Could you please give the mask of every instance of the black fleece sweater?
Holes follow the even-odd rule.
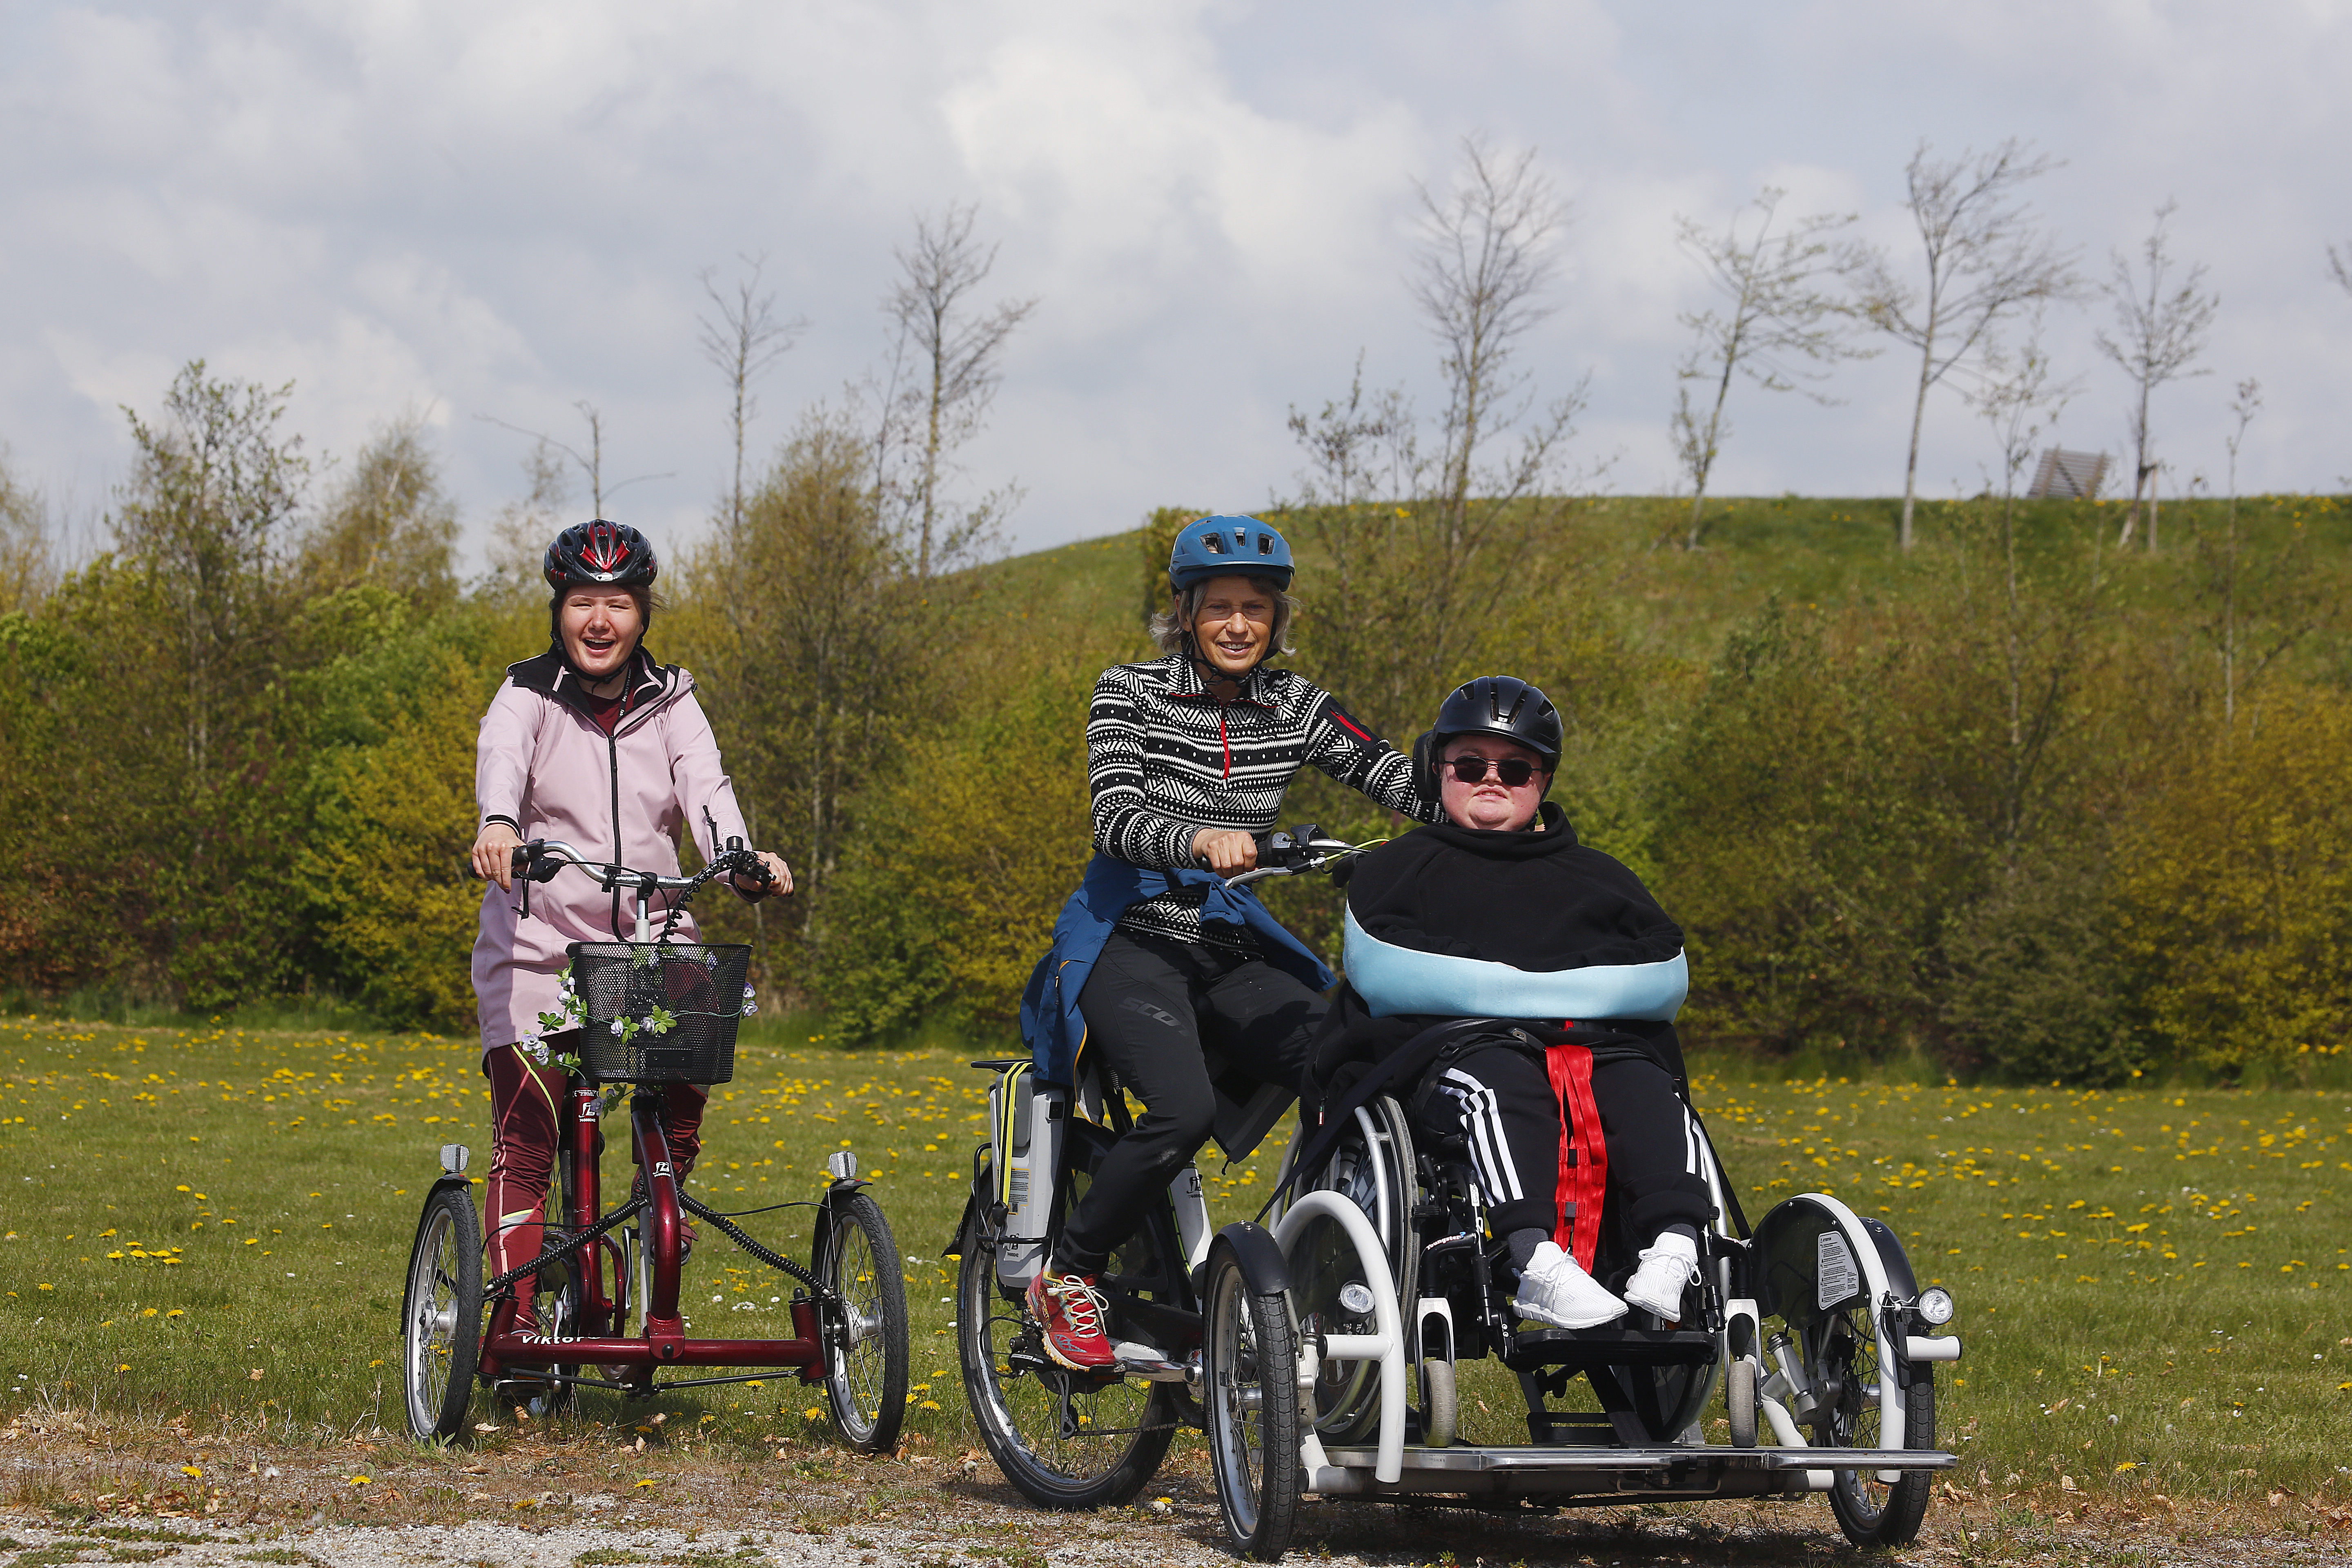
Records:
[[[1538,831],[1482,832],[1446,823],[1423,826],[1359,858],[1346,886],[1349,910],[1366,933],[1391,944],[1537,971],[1667,962],[1683,949],[1683,934],[1636,876],[1615,858],[1580,843],[1562,808],[1548,802],[1541,808]],[[1342,984],[1318,1042],[1315,1076],[1327,1083],[1346,1062],[1379,1059],[1436,1020],[1407,1016],[1374,1019],[1352,986]],[[1685,1074],[1674,1026],[1654,1021],[1581,1019],[1636,1037],[1679,1081]]]

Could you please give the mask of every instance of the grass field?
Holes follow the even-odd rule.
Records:
[[[1968,1356],[1942,1386],[1941,1430],[1965,1459],[1956,1484],[1979,1497],[2101,1493],[2242,1500],[2273,1488],[2341,1502],[2352,1442],[2352,1258],[2341,1195],[2352,1169],[2352,1094],[2314,1091],[2005,1089],[1708,1073],[1702,1059],[1696,1092],[1752,1215],[1791,1191],[1829,1190],[1902,1233],[1921,1275],[1954,1290]],[[171,1420],[302,1444],[404,1426],[395,1373],[399,1284],[418,1206],[444,1142],[469,1142],[486,1163],[485,1093],[472,1041],[416,1035],[141,1027],[19,1016],[0,1020],[0,1133],[8,1196],[0,1206],[0,1421],[31,1407],[79,1412],[86,1422]],[[736,1081],[714,1094],[697,1188],[715,1205],[743,1208],[813,1194],[829,1149],[856,1149],[908,1255],[916,1390],[908,1427],[918,1444],[950,1452],[972,1443],[948,1330],[950,1262],[940,1258],[961,1203],[985,1079],[962,1061],[1001,1045],[849,1055],[782,1023],[747,1032]],[[724,1454],[824,1438],[811,1389],[775,1384],[665,1395],[649,1408],[587,1394],[576,1421],[646,1429]],[[689,1267],[690,1307],[703,1333],[749,1332],[791,1292],[709,1237]],[[1279,1149],[1226,1173],[1208,1164],[1212,1199],[1227,1216],[1255,1209]],[[1502,1439],[1520,1431],[1510,1408],[1471,1399],[1472,1435]],[[756,1235],[805,1251],[804,1210],[750,1221]]]

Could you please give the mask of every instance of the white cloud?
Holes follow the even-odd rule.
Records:
[[[439,409],[453,484],[476,520],[512,491],[521,443],[471,416],[572,431],[582,398],[606,412],[615,469],[679,473],[628,492],[635,519],[678,531],[697,525],[726,456],[719,380],[694,351],[698,269],[764,248],[782,306],[814,327],[766,388],[762,441],[877,360],[890,254],[917,212],[974,198],[1003,248],[992,289],[1044,301],[1012,351],[992,430],[969,453],[975,483],[1026,482],[1018,530],[1033,544],[1118,527],[1166,500],[1255,505],[1297,467],[1281,416],[1339,392],[1360,347],[1369,376],[1434,398],[1433,355],[1403,293],[1412,175],[1442,179],[1464,131],[1534,145],[1576,204],[1557,313],[1528,348],[1549,390],[1595,370],[1587,448],[1625,450],[1621,485],[1662,483],[1680,310],[1705,298],[1672,236],[1676,213],[1718,223],[1766,182],[1788,186],[1791,211],[1858,210],[1882,242],[1902,247],[1901,168],[1922,136],[1949,153],[2021,134],[2070,161],[2036,193],[2040,207],[2095,268],[2170,195],[2181,254],[2209,261],[2224,300],[2204,379],[2174,390],[2158,411],[2183,465],[2219,473],[2221,402],[2241,375],[2261,375],[2271,404],[2246,446],[2250,485],[2321,487],[2351,468],[2352,399],[2339,374],[2352,305],[2320,272],[2324,242],[2352,240],[2342,82],[2352,75],[2352,35],[2341,7],[2023,3],[1906,9],[1829,0],[1765,9],[1507,0],[1442,7],[1138,1],[1136,5],[697,0],[655,8],[602,0],[278,0],[235,8],[20,2],[0,58],[0,431],[29,470],[85,476],[124,457],[118,401],[151,408],[180,362],[299,382],[297,414],[317,447],[345,448],[409,404]],[[1897,353],[1839,374],[1842,409],[1743,394],[1721,477],[1734,489],[1884,492],[1899,485],[1909,370]],[[2090,377],[2066,437],[2115,445],[2121,389],[2090,351],[2091,315],[2053,321],[2062,363]],[[1983,442],[1954,395],[1931,404],[1923,480],[1973,483]]]

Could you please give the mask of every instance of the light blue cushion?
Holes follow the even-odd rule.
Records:
[[[1349,910],[1345,911],[1343,961],[1347,977],[1376,1016],[1419,1015],[1558,1020],[1626,1019],[1673,1021],[1688,993],[1688,971],[1684,952],[1669,960],[1642,964],[1600,965],[1548,972],[1526,971],[1503,963],[1428,952],[1385,942],[1364,932]]]

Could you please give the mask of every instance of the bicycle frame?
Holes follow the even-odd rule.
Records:
[[[678,1300],[685,1215],[676,1170],[662,1122],[663,1094],[658,1088],[640,1087],[630,1095],[631,1150],[645,1186],[637,1218],[647,1284],[638,1306],[645,1331],[636,1337],[624,1335],[629,1297],[625,1252],[606,1235],[571,1254],[580,1295],[580,1320],[589,1335],[556,1340],[514,1332],[512,1300],[499,1304],[481,1348],[481,1372],[494,1381],[520,1368],[533,1376],[642,1394],[651,1392],[653,1370],[666,1366],[746,1366],[798,1370],[803,1383],[823,1379],[825,1350],[815,1300],[801,1295],[790,1303],[793,1337],[785,1340],[688,1338]],[[601,1223],[600,1163],[602,1090],[575,1078],[568,1081],[567,1112],[559,1134],[559,1158],[564,1168],[562,1225],[575,1237]],[[558,1373],[555,1365],[589,1364],[639,1373],[627,1381]],[[749,1381],[751,1373],[740,1377],[672,1380],[665,1387]]]

